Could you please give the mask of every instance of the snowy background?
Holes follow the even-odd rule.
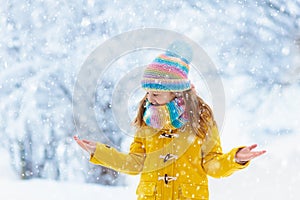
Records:
[[[34,1],[0,0],[0,112],[0,199],[18,200],[23,199],[88,199],[92,198],[105,199],[118,199],[125,196],[129,199],[135,199],[135,189],[139,176],[126,176],[88,163],[87,155],[78,148],[72,139],[72,135],[78,134],[84,138],[89,133],[76,133],[72,112],[72,93],[77,74],[81,66],[91,52],[109,38],[126,31],[146,27],[154,27],[172,30],[184,34],[194,40],[206,51],[217,67],[222,77],[226,98],[226,119],[221,131],[222,144],[225,152],[236,146],[258,143],[260,149],[267,149],[267,154],[253,161],[248,168],[224,179],[210,179],[210,196],[212,200],[229,199],[299,199],[300,167],[300,121],[300,0],[248,1],[244,0],[224,1],[150,1],[106,1],[85,0],[63,1],[38,0]],[[99,88],[97,106],[103,113],[99,114],[98,119],[106,139],[113,142],[115,147],[126,152],[132,138],[120,133],[111,118],[110,96],[115,83],[108,78]],[[197,84],[197,91],[205,97],[204,86]],[[104,142],[103,136],[98,139]]]

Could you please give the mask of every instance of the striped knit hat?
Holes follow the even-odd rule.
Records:
[[[187,45],[181,42],[177,42],[172,44],[169,49],[164,53],[155,58],[153,62],[147,66],[144,72],[141,83],[143,89],[150,91],[160,91],[179,92],[187,90],[191,88],[191,84],[188,78],[189,68],[189,60],[191,59],[192,53],[191,49],[187,47]],[[184,53],[186,58],[184,58],[178,55]]]

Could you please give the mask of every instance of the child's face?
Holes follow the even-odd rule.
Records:
[[[172,92],[162,92],[154,91],[151,91],[147,92],[147,97],[148,101],[154,105],[163,105],[171,101],[175,98],[175,94]]]

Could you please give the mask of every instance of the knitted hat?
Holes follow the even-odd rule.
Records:
[[[190,69],[189,65],[189,61],[185,58],[181,57],[177,54],[169,50],[155,58],[153,62],[147,66],[144,72],[141,83],[143,89],[150,91],[160,91],[179,92],[187,90],[191,88],[191,84],[188,78],[189,69]],[[190,55],[186,57],[191,57]]]

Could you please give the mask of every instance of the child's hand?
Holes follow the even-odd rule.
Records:
[[[244,163],[251,160],[252,159],[261,155],[265,153],[266,151],[267,150],[255,151],[251,151],[258,146],[256,145],[258,144],[253,144],[253,145],[245,147],[241,149],[237,152],[235,157],[236,161],[236,162],[240,163]]]
[[[77,137],[79,136],[75,136],[73,137],[76,142],[77,142],[79,146],[85,150],[90,154],[93,154],[95,152],[96,148],[96,142],[87,140],[83,140],[85,139],[81,140]]]

